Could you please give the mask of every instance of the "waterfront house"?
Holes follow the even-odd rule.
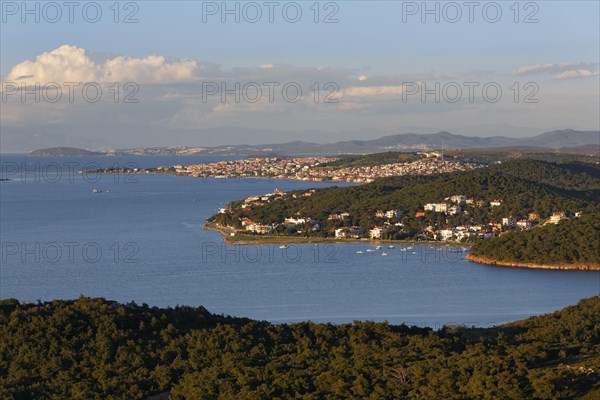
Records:
[[[375,226],[374,228],[369,231],[370,238],[373,239],[380,239],[381,237],[387,230],[385,227],[381,226]]]
[[[451,240],[455,233],[456,232],[452,229],[443,229],[439,231],[439,235],[440,239],[444,241]]]
[[[348,234],[349,234],[350,237],[355,238],[360,238],[363,234],[364,236],[364,229],[361,228],[357,226],[352,226],[349,230]]]
[[[338,239],[346,238],[348,234],[348,230],[349,231],[347,227],[342,227],[340,228],[335,230],[335,237]]]
[[[304,218],[295,218],[291,217],[293,218],[286,218],[284,221],[284,225],[285,225],[292,228],[296,226],[297,225],[301,225],[306,223],[308,219]]]
[[[256,224],[254,225],[253,226],[253,231],[260,234],[268,234],[272,233],[274,228],[272,225]]]

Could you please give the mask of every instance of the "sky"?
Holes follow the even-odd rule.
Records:
[[[432,133],[444,130],[463,135],[525,137],[557,129],[600,130],[600,6],[598,1],[456,1],[295,1],[215,1],[119,1],[29,2],[1,0],[0,49],[1,105],[0,116],[0,152],[23,152],[45,147],[68,146],[98,149],[159,146],[210,146],[232,144],[280,143],[297,140],[320,142],[376,138],[393,133]]]

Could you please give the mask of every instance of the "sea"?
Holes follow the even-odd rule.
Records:
[[[284,323],[303,321],[338,323],[369,320],[436,328],[452,324],[485,327],[551,312],[600,293],[600,272],[522,269],[487,266],[467,261],[464,249],[423,245],[399,245],[378,249],[369,243],[262,245],[226,245],[219,233],[203,229],[204,221],[229,201],[272,191],[329,187],[333,183],[246,178],[200,178],[147,174],[79,174],[78,170],[91,170],[110,166],[140,168],[219,161],[237,157],[207,156],[169,157],[149,156],[127,157],[31,157],[21,154],[3,154],[1,158],[0,207],[0,299],[14,298],[26,302],[74,299],[81,295],[162,307],[203,306],[213,313]]]

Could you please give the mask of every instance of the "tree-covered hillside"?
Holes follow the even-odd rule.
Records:
[[[304,191],[290,192],[285,198],[255,207],[243,208],[244,201],[236,201],[229,204],[230,212],[213,216],[208,220],[240,228],[240,218],[247,218],[257,222],[269,224],[281,223],[286,217],[307,216],[320,222],[320,232],[307,234],[322,234],[331,236],[334,227],[357,225],[367,229],[382,223],[374,217],[374,211],[399,209],[407,212],[402,219],[406,231],[412,231],[427,224],[447,225],[469,223],[499,222],[501,218],[511,215],[522,217],[535,210],[543,219],[558,211],[574,213],[600,204],[600,166],[580,163],[568,163],[562,164],[531,160],[516,160],[475,170],[430,176],[405,176],[382,179],[360,186],[342,188],[338,187],[319,189],[309,196],[303,196]],[[423,211],[423,204],[442,201],[447,197],[458,194],[469,196],[476,200],[488,201],[502,199],[501,207],[474,207],[470,210],[447,220],[431,213],[420,219],[415,219],[415,212]],[[351,216],[343,221],[328,221],[328,215],[348,212]]]
[[[550,224],[523,231],[514,231],[497,238],[493,238],[476,242],[471,249],[471,255],[495,261],[518,262],[541,264],[569,264],[592,265],[600,266],[600,214],[593,213],[556,224]]]
[[[413,162],[424,157],[415,153],[397,152],[386,152],[384,153],[376,153],[363,155],[341,156],[338,160],[330,162],[318,167],[319,168],[336,168],[357,167],[374,166],[387,164]]]
[[[339,325],[306,323],[274,325],[268,323],[213,315],[202,308],[183,307],[163,309],[84,298],[35,304],[20,304],[15,300],[0,300],[0,399],[95,399],[108,400],[145,399],[152,395],[169,392],[172,399],[342,399],[355,398],[384,399],[600,399],[600,298],[594,297],[555,313],[489,329],[450,327],[439,331],[369,322]]]

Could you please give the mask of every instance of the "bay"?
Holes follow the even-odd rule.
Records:
[[[0,271],[0,297],[29,301],[76,298],[81,295],[103,297],[121,302],[133,301],[157,306],[202,305],[213,312],[276,322],[311,321],[341,323],[356,320],[390,321],[437,328],[450,323],[487,326],[553,311],[600,293],[600,272],[541,270],[494,267],[471,263],[463,259],[464,254],[425,245],[401,252],[401,246],[385,250],[390,256],[382,258],[381,251],[366,252],[375,246],[364,243],[287,245],[226,246],[218,233],[202,229],[203,221],[230,200],[271,192],[276,188],[286,190],[331,186],[331,183],[289,181],[266,179],[211,179],[155,175],[106,175],[90,178],[70,171],[68,165],[82,166],[93,162],[102,167],[132,163],[140,167],[218,161],[224,157],[124,157],[34,158],[21,155],[2,155],[2,177],[12,180],[0,182],[0,229],[2,248]]]

